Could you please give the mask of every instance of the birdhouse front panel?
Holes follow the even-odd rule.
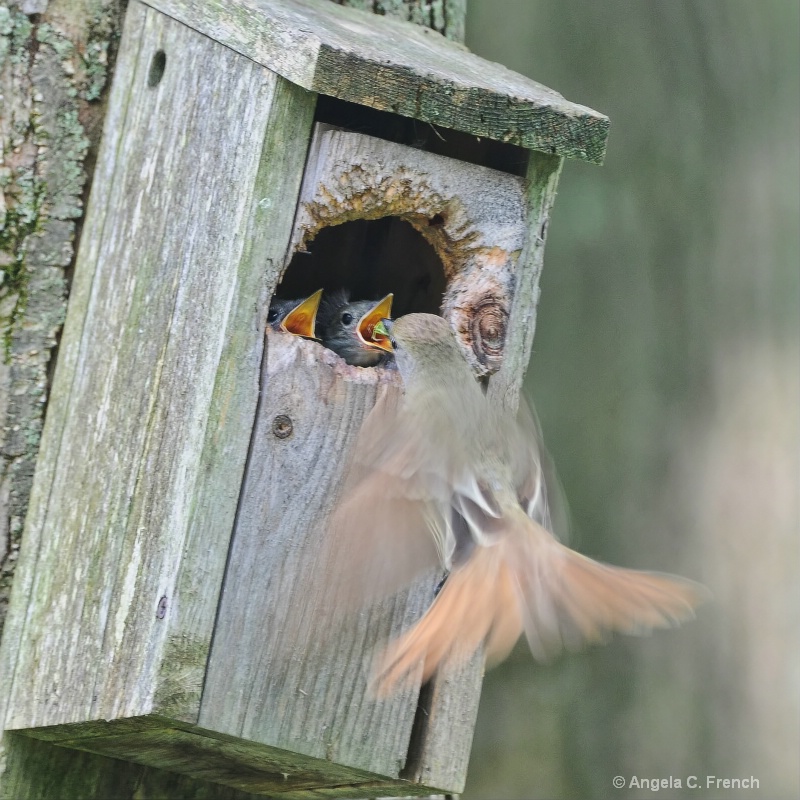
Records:
[[[378,396],[402,391],[396,370],[353,366],[322,344],[268,329],[260,400],[204,690],[199,724],[256,741],[397,778],[404,775],[410,751],[441,722],[417,712],[420,679],[389,699],[370,698],[367,687],[371,656],[381,644],[409,627],[432,602],[441,570],[392,600],[342,622],[334,599],[323,596],[329,587],[324,556],[328,519],[339,497],[359,430]],[[450,322],[477,377],[500,369],[520,257],[528,238],[527,192],[523,178],[365,135],[318,125],[311,145],[283,280],[294,288],[288,294],[305,296],[321,286],[328,292],[359,285],[361,270],[369,272],[374,298],[391,291],[399,301],[396,315],[425,309],[428,302]],[[407,223],[410,233],[430,243],[438,264],[419,264],[400,253],[389,265],[375,255],[374,243],[359,242],[370,255],[365,259],[348,237],[328,238],[318,255],[315,241],[324,229],[333,233],[357,221],[389,218]],[[450,705],[461,705],[460,721],[470,732],[476,710],[475,669],[453,670],[438,692],[450,694]],[[465,764],[471,736],[447,742],[449,759]],[[430,786],[457,791],[459,783],[429,767]],[[435,297],[426,278],[429,270],[438,269],[444,279]],[[334,633],[308,642],[307,631]]]

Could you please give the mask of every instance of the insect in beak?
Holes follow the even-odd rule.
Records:
[[[357,335],[366,346],[379,349],[391,354],[392,348],[388,334],[382,320],[391,317],[391,309],[393,294],[390,293],[369,310],[359,321],[357,327]]]

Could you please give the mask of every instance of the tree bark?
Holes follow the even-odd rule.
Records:
[[[332,0],[338,4],[404,20],[433,29],[454,41],[463,42],[465,37],[466,0]]]
[[[51,375],[50,363],[64,316],[76,236],[83,212],[84,198],[102,126],[109,69],[118,37],[122,8],[122,0],[52,0],[26,0],[0,5],[0,87],[4,107],[0,119],[0,189],[0,326],[3,330],[0,363],[0,632],[5,614],[31,486]]]

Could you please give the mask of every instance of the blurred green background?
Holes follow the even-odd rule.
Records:
[[[486,679],[465,799],[653,797],[649,789],[628,788],[632,778],[698,778],[701,790],[661,790],[660,797],[798,798],[800,703],[798,553],[800,308],[799,13],[793,0],[604,0],[468,0],[467,44],[474,50],[609,116],[612,124],[606,163],[601,169],[573,161],[565,165],[549,231],[536,336],[527,382],[571,509],[571,545],[594,557],[628,566],[679,572],[712,588],[715,598],[688,627],[642,639],[623,639],[543,668],[521,647]],[[705,789],[708,776],[759,779],[758,790]],[[611,788],[616,775],[626,777],[626,789]]]

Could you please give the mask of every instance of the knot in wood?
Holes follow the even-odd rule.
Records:
[[[497,371],[501,365],[507,330],[508,314],[503,305],[494,298],[486,298],[476,306],[470,321],[470,335],[473,350],[480,363],[485,366],[490,373]]]

